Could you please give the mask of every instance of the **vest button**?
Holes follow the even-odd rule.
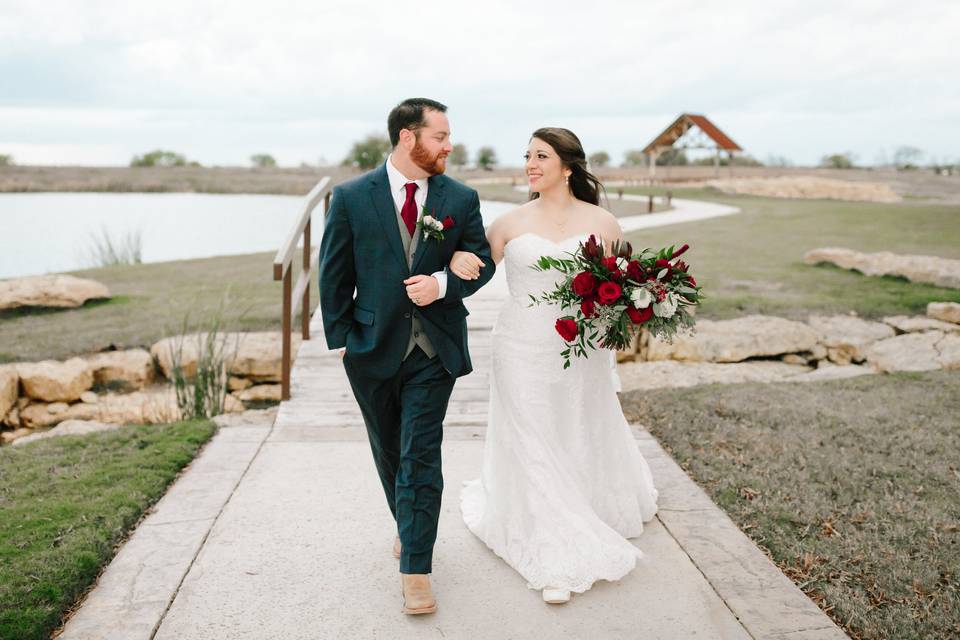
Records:
[[[414,335],[414,337],[419,337],[420,333],[419,332],[415,332]]]
[[[411,316],[411,314],[409,313],[405,313],[403,317],[409,319]]]

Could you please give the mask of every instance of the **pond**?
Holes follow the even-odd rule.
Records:
[[[92,256],[98,238],[109,237],[112,243],[122,245],[127,237],[139,235],[142,261],[147,263],[278,250],[302,206],[304,198],[295,196],[230,194],[207,194],[32,193],[28,194],[0,194],[0,279],[74,270],[97,266]],[[516,205],[502,202],[483,201],[481,209],[486,224]]]

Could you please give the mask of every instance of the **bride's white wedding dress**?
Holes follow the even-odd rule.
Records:
[[[639,451],[616,397],[616,375],[607,350],[590,351],[588,358],[571,358],[571,366],[564,371],[560,354],[564,344],[554,327],[556,319],[565,313],[554,305],[530,306],[529,294],[538,295],[553,288],[559,278],[557,271],[541,272],[529,268],[542,255],[563,256],[589,235],[570,237],[558,243],[529,232],[508,241],[503,257],[509,293],[493,328],[490,405],[481,478],[465,482],[461,495],[462,516],[469,529],[527,580],[530,589],[556,588],[582,594],[597,580],[617,580],[629,573],[644,554],[626,538],[638,537],[657,511],[657,494],[649,467]]]

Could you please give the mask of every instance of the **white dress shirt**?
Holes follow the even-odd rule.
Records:
[[[419,186],[414,195],[417,210],[418,218],[426,201],[428,188],[428,179],[409,180],[395,167],[392,161],[392,153],[386,159],[386,165],[391,193],[398,216],[401,211],[406,200],[406,192],[405,185],[410,182],[414,182]],[[445,270],[430,274],[437,280],[439,287],[438,299],[444,298],[447,284],[447,274]],[[428,242],[429,238],[421,237],[419,242]],[[415,228],[414,233],[420,232]]]

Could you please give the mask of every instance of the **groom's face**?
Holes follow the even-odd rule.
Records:
[[[427,110],[424,114],[424,119],[427,124],[417,132],[415,144],[410,153],[411,160],[420,168],[430,175],[444,174],[446,159],[452,150],[449,122],[445,114],[439,111]]]

